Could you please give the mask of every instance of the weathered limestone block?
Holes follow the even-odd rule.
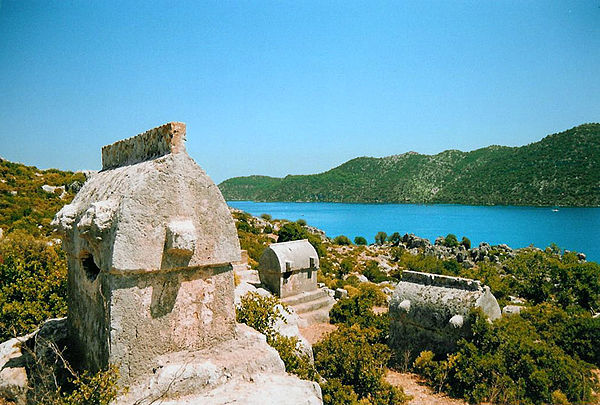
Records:
[[[153,403],[157,401],[164,404],[226,404],[233,403],[248,404],[253,403],[322,404],[321,393],[318,384],[285,374],[285,367],[276,350],[267,344],[265,336],[240,323],[237,327],[236,337],[200,351],[183,351],[160,356],[155,367],[155,372],[130,387],[116,402],[121,405]],[[269,385],[263,386],[260,381],[277,381],[277,389]],[[292,394],[295,402],[290,402]],[[253,402],[260,398],[263,402]]]
[[[56,353],[54,348],[63,351],[67,344],[67,337],[66,318],[48,320],[37,330],[27,335],[11,339],[0,344],[0,398],[14,402],[19,405],[25,405],[27,401],[27,394],[32,379],[40,376],[38,368],[40,364],[46,364],[48,369],[57,364],[62,364]]]
[[[150,130],[137,136],[119,141],[113,144],[103,147],[102,152],[102,156],[103,170],[129,165],[156,158],[172,153],[185,153],[185,143],[186,128],[184,123],[176,122],[172,122]]]
[[[390,305],[389,312],[391,319],[390,344],[401,354],[408,351],[413,359],[422,351],[429,350],[440,355],[453,351],[458,340],[471,332],[470,311],[474,308],[480,308],[491,321],[500,317],[501,313],[499,305],[487,286],[482,286],[480,282],[475,280],[409,271],[403,271],[402,280],[395,289]]]
[[[191,256],[195,250],[197,238],[196,230],[192,221],[188,219],[189,220],[178,220],[170,222],[167,227],[167,238],[166,236],[167,251],[172,254],[187,256]]]
[[[127,384],[143,374],[151,371],[160,356],[183,350],[200,350],[235,337],[234,290],[232,264],[240,260],[240,249],[235,226],[224,199],[216,186],[206,174],[185,152],[185,124],[170,123],[106,147],[102,149],[103,170],[88,179],[71,204],[66,206],[56,215],[54,223],[61,234],[69,265],[68,283],[69,293],[68,326],[76,357],[82,360],[81,366],[95,370],[112,363],[119,365],[123,383]]]

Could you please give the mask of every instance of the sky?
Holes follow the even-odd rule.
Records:
[[[101,169],[100,147],[174,120],[187,123],[187,151],[217,183],[234,176],[257,174],[277,176],[323,172],[357,156],[385,156],[412,151],[433,155],[447,149],[471,150],[494,144],[520,146],[586,122],[600,122],[600,0],[556,1],[257,1],[136,1],[0,0],[0,157],[44,168],[72,170]]]

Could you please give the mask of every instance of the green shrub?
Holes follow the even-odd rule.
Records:
[[[593,385],[589,368],[586,364],[568,355],[559,347],[543,338],[530,323],[517,315],[503,318],[490,325],[482,315],[477,315],[473,328],[473,337],[459,341],[457,352],[449,355],[446,360],[434,360],[430,353],[423,352],[414,364],[416,371],[421,373],[439,390],[443,390],[474,403],[479,402],[541,404],[549,403],[552,399],[552,393],[560,390],[570,402],[585,403],[590,400]]]
[[[308,231],[299,224],[295,222],[285,222],[280,228],[278,232],[278,242],[284,242],[296,240],[307,239],[308,237]]]
[[[340,268],[339,272],[338,277],[341,278],[347,274],[354,271],[354,268],[356,264],[354,258],[350,256],[346,256],[340,263]]]
[[[73,391],[64,394],[50,402],[46,402],[42,400],[41,404],[56,405],[107,405],[112,404],[118,393],[118,369],[113,366],[107,370],[94,373],[85,372],[78,376],[71,382],[74,387]]]
[[[463,236],[461,241],[460,243],[466,250],[471,249],[471,243],[470,239],[465,236]]]
[[[377,335],[371,330],[361,328],[357,325],[351,327],[341,326],[335,331],[331,333],[323,340],[314,346],[315,358],[315,364],[318,372],[327,379],[336,379],[329,386],[324,384],[328,399],[337,397],[331,394],[334,388],[342,390],[340,402],[327,402],[330,403],[353,403],[354,398],[352,392],[356,393],[359,399],[367,399],[369,404],[401,404],[406,402],[406,397],[401,389],[393,388],[383,380],[387,362],[391,355],[389,348],[385,345],[377,342]]]
[[[283,306],[277,298],[273,296],[262,296],[255,292],[250,292],[241,297],[240,305],[236,309],[236,318],[237,322],[246,324],[266,336],[268,340],[273,338],[279,333],[275,330],[275,326],[278,321],[285,321],[285,319],[277,307]]]
[[[387,274],[380,270],[378,261],[370,260],[365,265],[361,272],[370,282],[378,283],[389,280],[391,278]]]
[[[274,240],[268,236],[264,234],[258,235],[238,229],[238,236],[240,243],[241,248],[247,251],[249,258],[249,263],[252,268],[256,268],[256,267],[261,256],[265,249],[269,244],[274,242]]]
[[[395,232],[386,239],[393,245],[396,246],[398,246],[402,239],[401,235],[397,232]]]
[[[459,246],[458,240],[455,234],[448,234],[445,238],[443,244],[444,246],[449,247],[455,247]]]
[[[278,242],[284,242],[296,240],[307,239],[315,249],[320,257],[325,257],[327,253],[325,249],[322,245],[322,242],[320,236],[311,233],[305,228],[297,222],[287,222],[282,225],[278,233]]]
[[[272,220],[272,216],[270,214],[263,213],[260,217],[265,220],[270,221]]]
[[[503,263],[503,271],[515,279],[514,288],[514,293],[536,304],[544,302],[552,302],[564,308],[573,307],[579,307],[585,310],[595,310],[600,307],[600,264],[592,262],[582,263],[575,261],[571,255],[560,257],[553,254],[533,250],[521,252],[515,257],[507,260]]]
[[[337,245],[351,245],[352,243],[348,237],[344,235],[339,235],[334,238],[333,243]]]
[[[268,344],[275,348],[278,352],[286,367],[286,371],[297,375],[301,378],[308,379],[316,379],[317,375],[308,355],[301,351],[300,344],[297,337],[289,337],[281,335],[275,328],[275,324],[279,321],[286,322],[284,317],[277,307],[285,308],[278,299],[272,296],[262,296],[255,292],[249,292],[241,298],[240,304],[236,309],[236,318],[237,322],[244,323],[262,333],[266,336]]]
[[[299,219],[295,222],[299,225],[302,226],[306,226],[307,224],[306,220],[302,219]]]
[[[360,236],[358,236],[354,238],[354,242],[355,244],[360,246],[365,245],[367,245],[367,241],[364,237]]]
[[[330,322],[333,324],[342,324],[349,327],[355,325],[365,328],[370,328],[379,343],[386,344],[389,333],[389,318],[387,314],[381,314],[377,315],[372,312],[372,308],[375,306],[387,305],[387,298],[377,285],[366,283],[360,283],[356,293],[352,294],[349,293],[349,297],[340,300],[334,305],[330,311]]]
[[[600,348],[597,342],[600,342],[600,318],[593,318],[589,312],[585,311],[572,311],[568,312],[556,306],[549,303],[545,303],[528,308],[521,312],[521,317],[531,324],[545,341],[554,343],[568,354],[600,367]]]
[[[375,235],[375,243],[379,245],[383,245],[387,238],[387,234],[385,232],[381,231]]]
[[[271,346],[277,350],[286,367],[286,371],[294,374],[303,379],[316,380],[317,378],[316,370],[312,364],[310,359],[306,353],[302,352],[299,346],[300,344],[298,338],[294,336],[292,337],[282,335],[277,333],[274,338],[268,342]]]
[[[0,184],[0,227],[4,229],[5,233],[10,233],[17,230],[23,231],[35,237],[51,236],[53,228],[50,223],[56,212],[64,205],[70,203],[76,192],[68,186],[74,183],[84,184],[85,176],[81,173],[76,173],[61,171],[55,169],[41,170],[35,167],[10,162],[0,159],[0,178],[6,182]],[[66,192],[61,199],[62,190],[55,193],[47,193],[40,188],[45,184],[55,186],[66,186]],[[17,195],[12,195],[9,191],[17,191]]]
[[[359,405],[358,395],[354,391],[351,386],[342,384],[338,378],[330,378],[320,384],[322,390],[323,402],[324,405]]]
[[[32,332],[44,321],[49,318],[66,316],[66,300],[67,266],[64,253],[59,245],[50,245],[46,239],[37,239],[21,231],[17,231],[10,234],[0,240],[0,341]]]

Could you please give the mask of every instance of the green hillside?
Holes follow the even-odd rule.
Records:
[[[86,177],[81,173],[74,173],[55,169],[41,170],[35,167],[7,161],[0,158],[0,227],[6,233],[21,229],[34,236],[43,236],[50,235],[51,231],[50,223],[56,212],[64,205],[68,203],[73,199],[77,189],[77,185],[82,185]],[[62,189],[58,189],[53,192],[47,192],[42,189],[43,185],[56,186],[65,186],[64,195]]]
[[[600,123],[582,125],[563,132],[547,136],[540,141],[521,147],[491,146],[469,152],[450,150],[431,156],[412,152],[381,158],[362,157],[356,158],[326,172],[312,175],[289,175],[284,178],[261,176],[240,177],[229,179],[218,185],[227,200],[278,201],[296,201],[428,203],[449,203],[486,205],[600,206]]]

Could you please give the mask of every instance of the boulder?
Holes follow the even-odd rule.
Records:
[[[522,306],[514,305],[507,305],[503,307],[502,312],[503,315],[512,315],[519,314],[523,308]]]
[[[334,298],[339,299],[343,299],[348,297],[348,292],[346,289],[338,288],[335,291],[335,293]]]
[[[66,318],[48,320],[37,330],[27,335],[14,338],[0,344],[0,397],[21,404],[25,404],[30,375],[35,374],[37,369],[32,369],[32,365],[36,363],[53,365],[60,362],[54,349],[63,351],[67,343],[67,337]]]

